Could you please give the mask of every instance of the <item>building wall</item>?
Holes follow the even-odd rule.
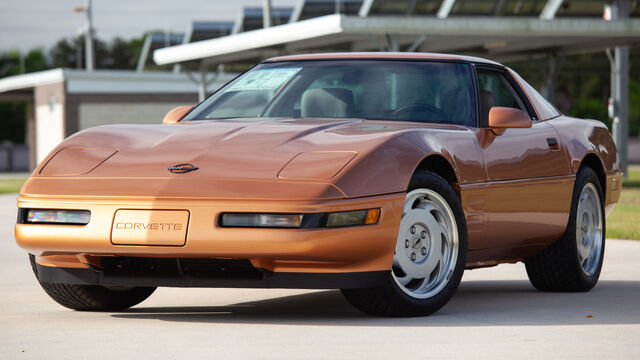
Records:
[[[197,103],[197,94],[67,94],[66,136],[90,127],[112,124],[160,124],[163,118],[168,111],[177,106]]]
[[[0,143],[0,172],[25,172],[29,171],[29,149],[27,145],[23,144],[4,143]]]
[[[81,130],[92,127],[101,125],[126,123],[127,124],[160,124],[165,114],[173,108],[184,104],[179,102],[169,103],[131,103],[119,102],[117,103],[87,103],[79,104],[78,115],[78,129]]]
[[[65,93],[64,82],[59,83],[37,86],[34,91],[35,119],[35,129],[36,135],[35,140],[35,151],[37,163],[40,163],[48,153],[64,139],[65,135]]]

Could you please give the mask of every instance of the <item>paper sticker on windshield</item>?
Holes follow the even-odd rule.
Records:
[[[258,70],[250,72],[241,78],[233,85],[224,92],[247,90],[275,90],[279,88],[287,81],[303,68],[282,68],[280,69],[270,69]]]

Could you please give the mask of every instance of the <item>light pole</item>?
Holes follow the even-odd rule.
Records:
[[[94,67],[93,52],[93,34],[92,5],[92,0],[85,0],[85,6],[79,6],[74,8],[74,13],[78,13],[85,12],[85,25],[84,29],[85,47],[85,63],[87,71],[93,71]]]

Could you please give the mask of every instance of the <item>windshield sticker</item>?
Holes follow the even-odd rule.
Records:
[[[240,79],[228,89],[224,92],[234,91],[251,90],[276,90],[303,68],[283,68],[281,69],[270,69],[258,70],[250,72]]]

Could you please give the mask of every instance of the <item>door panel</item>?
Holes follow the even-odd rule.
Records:
[[[474,189],[487,197],[485,210],[487,216],[486,241],[483,245],[487,247],[512,247],[532,245],[554,241],[564,232],[570,206],[573,181],[563,144],[555,129],[547,123],[534,121],[531,128],[510,128],[498,135],[488,128],[478,130],[478,137],[482,150],[488,181],[486,189]],[[507,74],[489,69],[479,69],[478,74],[479,90],[484,120],[488,119],[489,109],[493,106],[506,106],[526,111],[531,107],[519,94]]]
[[[554,128],[546,123],[537,123],[528,129],[507,129],[502,135],[496,136],[492,143],[482,150],[489,182],[489,188],[486,193],[488,222],[487,236],[495,246],[520,246],[551,242],[563,233],[567,222],[572,193],[573,177],[569,175],[569,168],[565,153]]]
[[[524,179],[565,175],[569,174],[568,162],[561,148],[559,136],[554,128],[545,122],[534,123],[531,128],[519,129],[508,129],[501,135],[497,136],[483,151],[484,159],[489,181]],[[555,140],[556,144],[553,148],[550,144]]]

